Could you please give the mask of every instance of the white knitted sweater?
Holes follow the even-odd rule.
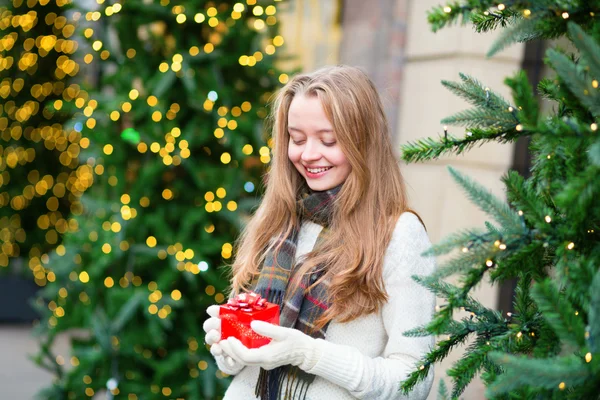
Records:
[[[415,215],[407,212],[402,214],[398,221],[384,259],[384,281],[389,299],[380,312],[364,316],[347,323],[331,322],[328,327],[325,340],[317,339],[322,355],[314,367],[308,372],[317,376],[308,389],[307,400],[383,399],[426,399],[431,388],[433,377],[433,372],[407,396],[403,396],[399,390],[400,382],[414,370],[416,362],[434,345],[434,337],[418,338],[405,337],[401,333],[431,321],[436,297],[411,279],[411,275],[428,275],[434,271],[435,263],[433,258],[419,256],[432,245],[423,227]],[[245,367],[235,376],[226,393],[224,400],[239,400],[256,399],[254,392],[259,372],[259,367]],[[322,227],[311,222],[302,225],[298,241],[297,258],[312,250]]]

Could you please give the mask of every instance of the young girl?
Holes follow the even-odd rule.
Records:
[[[253,291],[281,307],[280,327],[256,320],[250,326],[258,334],[273,338],[270,343],[258,349],[248,349],[235,338],[220,340],[220,322],[217,305],[208,308],[209,319],[204,323],[205,339],[221,371],[235,376],[225,395],[225,400],[324,399],[406,399],[399,391],[400,383],[418,366],[417,362],[433,345],[434,337],[405,337],[402,332],[430,322],[436,297],[411,279],[411,275],[428,275],[435,269],[434,259],[420,256],[431,244],[419,217],[408,208],[403,180],[394,154],[382,105],[374,86],[365,73],[354,67],[336,66],[293,77],[281,90],[274,103],[273,156],[263,201],[241,236],[233,266],[232,294]],[[425,399],[430,391],[433,376],[431,372],[409,395],[408,399]]]

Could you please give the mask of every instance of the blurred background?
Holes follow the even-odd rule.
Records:
[[[353,0],[211,1],[129,0],[125,1],[13,0],[0,7],[0,242],[0,399],[35,399],[124,398],[131,399],[175,398],[196,399],[219,398],[229,379],[218,371],[202,342],[201,326],[207,305],[223,301],[233,240],[260,195],[262,174],[270,163],[268,133],[263,124],[271,95],[295,73],[339,62],[362,67],[380,88],[397,150],[402,143],[444,134],[439,120],[467,107],[442,87],[440,80],[459,80],[459,72],[469,74],[508,97],[503,78],[524,68],[534,84],[544,75],[542,42],[515,45],[490,59],[484,56],[496,36],[478,34],[458,25],[433,35],[427,22],[427,10],[440,3],[434,0]],[[485,218],[450,179],[445,166],[452,165],[502,196],[500,177],[511,167],[527,175],[529,159],[525,142],[514,145],[488,144],[455,158],[402,166],[413,208],[421,214],[433,243],[462,228],[482,225]],[[487,306],[510,312],[513,287],[509,284],[498,289],[482,285],[475,295]],[[439,380],[461,352],[455,352],[444,364],[436,366],[436,382],[430,398],[435,399]],[[483,386],[476,380],[462,396],[466,399],[483,399]]]

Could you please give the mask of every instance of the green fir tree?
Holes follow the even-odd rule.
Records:
[[[444,300],[431,323],[405,334],[417,336],[433,334],[445,337],[419,362],[419,367],[401,386],[406,392],[457,345],[470,341],[467,351],[447,372],[453,382],[451,398],[458,398],[475,375],[480,374],[487,388],[486,397],[493,399],[598,399],[600,391],[600,204],[597,200],[600,190],[600,138],[598,128],[600,116],[600,1],[480,1],[470,0],[437,7],[430,12],[429,19],[434,31],[455,22],[470,23],[480,32],[503,27],[503,34],[490,50],[492,54],[512,43],[535,39],[568,38],[574,46],[574,55],[559,49],[547,50],[546,60],[557,76],[539,82],[537,94],[553,104],[550,114],[540,113],[540,102],[523,71],[505,80],[512,92],[512,99],[506,100],[472,77],[462,74],[460,82],[442,82],[450,90],[475,106],[445,119],[442,123],[465,127],[465,136],[446,133],[443,137],[420,140],[402,147],[405,161],[425,161],[447,154],[459,154],[474,146],[490,141],[509,143],[525,136],[531,137],[532,175],[526,178],[511,170],[503,178],[508,202],[496,198],[484,187],[452,169],[450,173],[472,201],[494,220],[484,227],[465,230],[452,235],[434,246],[430,255],[452,255],[432,276],[414,278]],[[513,314],[487,309],[470,296],[471,290],[485,278],[497,285],[508,279],[517,279]],[[443,280],[452,275],[459,276],[458,284],[452,285]],[[459,320],[453,317],[461,309],[471,314]]]
[[[229,381],[216,366],[203,340],[202,325],[208,305],[224,302],[229,277],[222,267],[230,261],[233,242],[244,220],[256,203],[263,173],[270,162],[270,144],[263,124],[272,92],[288,78],[274,66],[283,38],[278,35],[278,1],[209,1],[129,0],[123,3],[98,0],[94,9],[74,9],[81,16],[76,27],[84,42],[77,54],[87,76],[84,88],[68,106],[73,111],[72,128],[83,136],[78,157],[85,168],[81,177],[92,184],[77,204],[78,231],[66,235],[60,245],[48,255],[43,265],[54,275],[36,303],[42,317],[36,331],[40,338],[40,351],[34,358],[39,365],[52,371],[56,380],[40,394],[47,399],[85,399],[97,396],[124,399],[220,399]],[[71,336],[71,355],[53,354],[52,345],[58,333]]]
[[[88,185],[79,179],[82,168],[78,157],[81,134],[65,125],[71,116],[62,105],[71,101],[80,89],[73,81],[79,70],[77,63],[73,60],[78,44],[74,38],[75,25],[67,20],[66,15],[69,6],[67,1],[32,1],[14,0],[0,5],[0,275],[11,273],[28,279],[32,276],[38,286],[44,286],[54,276],[43,265],[42,256],[57,246],[63,234],[77,229],[76,222],[69,214],[77,209],[74,205]]]

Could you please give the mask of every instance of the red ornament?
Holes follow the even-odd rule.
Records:
[[[227,304],[220,306],[220,310],[219,314],[221,321],[221,339],[223,340],[232,336],[236,338],[248,348],[258,348],[269,343],[272,339],[258,334],[251,329],[250,324],[252,320],[261,320],[272,324],[279,325],[279,317],[280,313],[279,306],[268,302],[257,293],[251,292],[240,294],[229,300]]]

